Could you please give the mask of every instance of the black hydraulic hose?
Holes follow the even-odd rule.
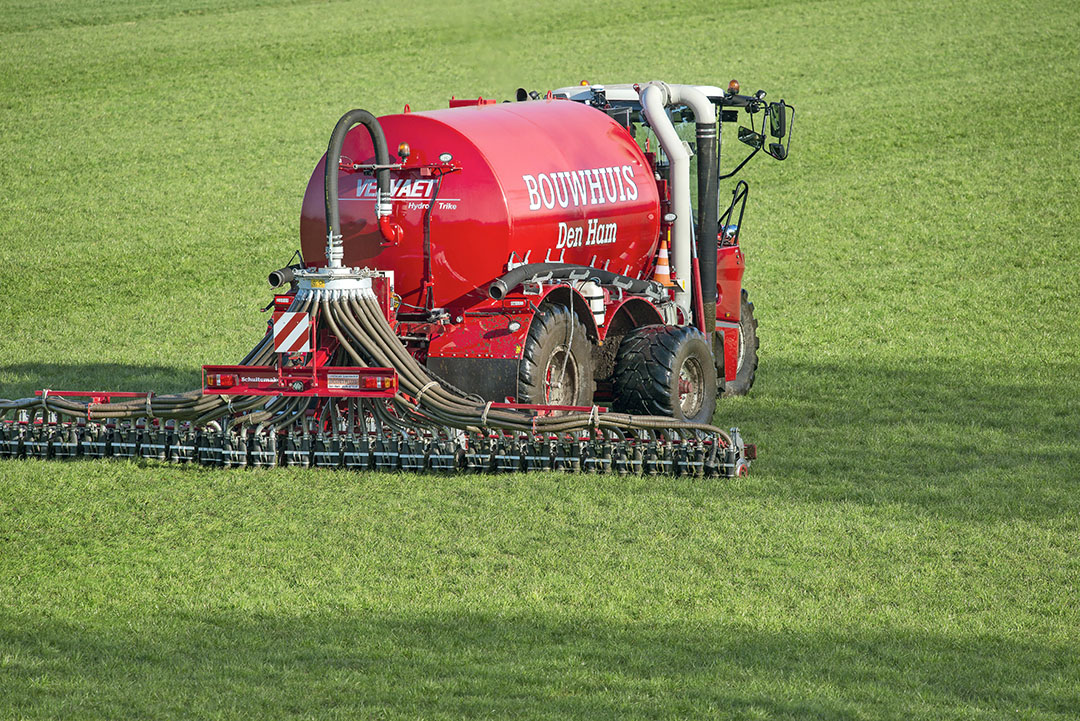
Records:
[[[396,337],[383,337],[381,343],[377,337],[381,331],[389,330],[378,308],[365,303],[354,304],[351,310],[347,304],[343,303],[333,309],[338,321],[347,328],[354,341],[368,347],[371,354],[383,365],[398,369],[400,389],[414,396],[423,395],[424,406],[439,419],[448,420],[442,415],[447,413],[459,424],[475,416],[477,411],[472,405],[458,405],[453,402],[457,399],[439,384],[432,384],[433,380],[423,367],[412,357]],[[396,402],[403,405],[403,410],[411,414],[417,410],[398,396]],[[422,395],[420,389],[426,389]]]
[[[389,353],[396,362],[391,361],[391,365],[398,369],[405,390],[414,396],[419,395],[420,389],[426,387],[431,380],[426,371],[404,348],[382,318],[378,308],[372,307],[370,302],[354,305],[366,320],[366,327],[382,337],[381,348]],[[422,399],[424,407],[443,420],[458,424],[481,425],[484,405],[458,397],[446,388],[436,385],[430,387]],[[528,424],[520,414],[496,409],[489,412],[487,418],[494,425],[506,424],[513,425],[524,429]]]
[[[703,326],[707,335],[711,340],[716,324],[716,270],[718,231],[718,154],[717,123],[696,123],[696,130],[698,166],[698,195],[699,203],[697,243],[697,250],[703,306]]]
[[[640,280],[609,271],[588,266],[558,263],[535,263],[519,266],[508,272],[491,284],[488,289],[489,297],[500,300],[515,287],[535,276],[544,276],[550,274],[553,279],[566,279],[583,280],[594,279],[602,285],[613,285],[624,288],[633,294],[645,294],[657,290],[658,286],[651,281]]]
[[[239,396],[230,403],[222,399],[222,403],[195,419],[194,424],[201,426],[212,420],[220,419],[227,415],[239,413],[244,413],[266,403],[265,397],[259,396]]]
[[[339,162],[345,137],[348,131],[358,123],[364,125],[371,138],[375,154],[375,164],[382,166],[390,165],[389,154],[385,135],[376,117],[371,113],[362,109],[352,109],[344,114],[337,123],[331,135],[325,159],[325,207],[328,237],[333,239],[341,236],[339,200]],[[378,168],[375,173],[379,201],[388,202],[390,195],[390,172],[388,168]]]
[[[464,419],[471,419],[474,423],[478,415],[477,407],[473,402],[456,397],[452,392],[438,384],[430,385],[432,379],[416,359],[412,357],[385,323],[377,306],[373,307],[374,299],[359,303],[352,303],[352,309],[356,314],[350,318],[358,324],[357,330],[372,340],[381,362],[397,369],[402,389],[414,397],[420,394],[421,389],[427,388],[423,396],[423,405],[439,415],[446,413],[460,422]]]
[[[336,305],[334,309],[340,322],[344,323],[347,330],[361,348],[364,354],[374,360],[376,364],[385,367],[401,367],[401,372],[406,373],[410,370],[409,366],[395,363],[392,352],[388,353],[384,347],[374,342],[374,337],[369,327],[365,327],[361,314],[354,313],[349,303],[342,302]]]
[[[337,324],[333,313],[331,313],[328,300],[324,299],[322,303],[323,312],[322,316],[326,321],[331,331],[351,359],[358,365],[362,366],[367,363],[352,346],[342,331]]]
[[[403,346],[386,323],[376,302],[370,300],[363,303],[353,303],[352,308],[364,322],[364,328],[378,340],[381,336],[380,348],[386,352],[390,366],[394,367],[405,377],[406,385],[405,390],[415,397],[425,387],[424,398],[440,410],[453,413],[475,415],[477,407],[482,408],[483,404],[461,396],[449,388],[442,386]]]
[[[296,397],[282,409],[278,418],[268,423],[269,429],[276,430],[285,427],[301,417],[306,411],[312,402],[311,398]]]
[[[363,313],[352,314],[346,303],[342,302],[324,305],[324,313],[333,332],[339,335],[341,326],[347,331],[348,339],[339,338],[346,351],[355,358],[359,358],[358,352],[353,346],[353,342],[381,365],[398,368],[399,382],[405,391],[416,394],[418,388],[424,387],[417,382],[423,375],[417,373],[418,364],[414,367],[411,356],[404,358],[399,356],[396,363],[393,357],[395,351],[399,349],[407,354],[404,348],[395,337],[393,346],[374,343],[370,325],[365,324]],[[432,425],[430,421],[419,414],[398,395],[394,399],[399,411],[415,422],[428,426]],[[390,353],[383,352],[389,349]],[[366,329],[360,327],[366,325]]]
[[[254,360],[262,355],[263,351],[268,347],[272,339],[271,332],[268,327],[267,333],[264,337],[241,361],[238,365],[255,365]]]

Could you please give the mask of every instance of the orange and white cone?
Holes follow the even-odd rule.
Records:
[[[662,238],[660,244],[657,260],[653,277],[653,281],[661,284],[666,287],[674,287],[671,276],[669,261],[669,246],[667,238]]]

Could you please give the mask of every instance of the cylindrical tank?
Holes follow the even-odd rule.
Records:
[[[462,169],[444,176],[431,212],[430,233],[433,306],[459,310],[486,298],[486,286],[504,273],[513,252],[516,262],[563,262],[598,267],[634,277],[645,277],[658,243],[660,218],[657,188],[646,158],[626,129],[600,111],[568,100],[546,100],[398,114],[380,118],[392,155],[403,141],[410,146],[409,166],[453,161]],[[344,245],[344,265],[394,270],[395,289],[405,304],[420,305],[424,264],[423,241],[424,215],[432,201],[436,182],[414,171],[392,173],[393,220],[404,229],[400,245],[386,245],[375,221],[375,178],[365,173],[340,173],[341,227]],[[313,173],[304,198],[301,219],[301,245],[307,264],[325,265],[324,157]],[[342,156],[355,163],[373,163],[373,152],[367,131],[357,127],[346,136]]]

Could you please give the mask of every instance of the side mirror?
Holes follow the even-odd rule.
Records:
[[[769,145],[770,155],[778,160],[782,160],[786,159],[788,153],[786,148],[782,143],[774,142]]]
[[[787,114],[787,106],[782,99],[779,103],[772,103],[769,105],[770,127],[770,132],[772,136],[778,139],[783,139],[787,132],[787,126],[786,122]]]
[[[762,134],[755,132],[748,128],[740,126],[738,130],[738,140],[756,149],[762,148],[764,144],[764,137]]]

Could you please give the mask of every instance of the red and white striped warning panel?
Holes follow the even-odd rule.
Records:
[[[293,353],[310,352],[312,348],[312,328],[310,315],[305,312],[282,312],[273,314],[273,337],[275,353]]]

